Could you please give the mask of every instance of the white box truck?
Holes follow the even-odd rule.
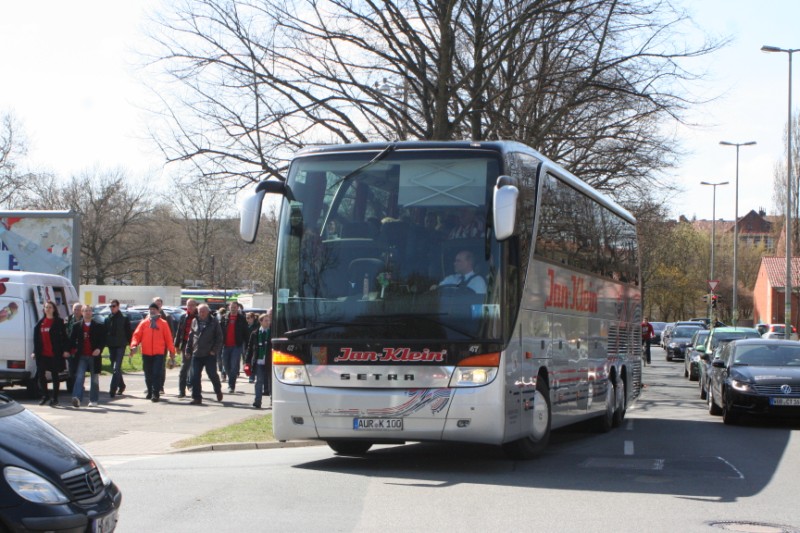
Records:
[[[58,275],[19,271],[0,270],[0,389],[12,385],[24,385],[31,394],[37,392],[35,360],[30,356],[33,352],[33,331],[36,324],[43,315],[44,303],[49,300],[55,303],[61,318],[65,320],[69,317],[71,307],[78,299],[78,295],[71,281]]]

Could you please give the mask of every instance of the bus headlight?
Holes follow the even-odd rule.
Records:
[[[493,367],[456,367],[450,382],[450,387],[472,387],[485,385],[491,382],[495,377],[497,373],[497,368]]]
[[[276,378],[282,383],[293,385],[310,385],[305,367],[305,366],[288,365],[286,366],[274,366]]]
[[[305,366],[300,358],[295,355],[289,354],[274,350],[272,354],[272,362],[276,378],[282,383],[293,385],[310,385]]]

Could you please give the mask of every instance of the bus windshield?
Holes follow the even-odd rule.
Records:
[[[428,339],[451,340],[494,339],[500,337],[501,281],[499,246],[491,229],[490,199],[500,168],[500,154],[485,150],[392,150],[304,154],[293,161],[286,183],[291,194],[283,201],[279,234],[273,335],[293,339],[357,339],[372,338],[417,340]]]

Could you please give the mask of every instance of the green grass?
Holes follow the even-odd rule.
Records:
[[[138,352],[131,357],[129,356],[130,352],[129,348],[126,348],[126,355],[123,359],[123,364],[122,369],[123,373],[139,372],[143,371],[142,357],[141,352]],[[111,362],[108,356],[108,350],[106,347],[102,354],[102,369],[101,373],[110,375],[112,372]],[[176,356],[176,368],[180,367],[181,361],[181,356]]]
[[[184,448],[194,446],[228,443],[259,442],[270,442],[275,441],[272,428],[272,414],[266,414],[264,415],[257,415],[235,424],[209,431],[201,435],[180,441],[173,445],[178,448]]]

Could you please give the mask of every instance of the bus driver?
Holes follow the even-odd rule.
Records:
[[[440,287],[449,287],[469,289],[476,294],[486,294],[487,290],[486,282],[482,276],[474,272],[474,257],[473,253],[467,250],[462,250],[456,254],[454,261],[455,274],[450,275],[446,277],[437,285],[432,285],[431,290],[435,290]]]

